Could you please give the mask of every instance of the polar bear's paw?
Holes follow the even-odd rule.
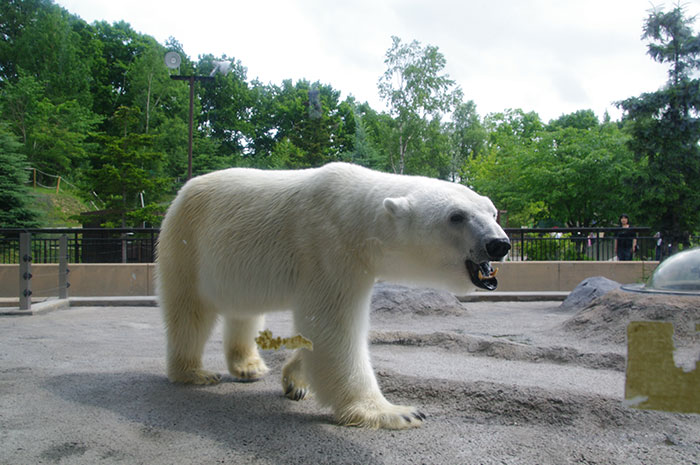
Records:
[[[413,428],[421,426],[426,418],[424,414],[412,407],[408,406],[394,405],[384,401],[381,405],[373,405],[369,403],[360,402],[349,407],[341,410],[336,416],[340,424],[348,426],[354,426],[375,429],[379,428],[390,429],[402,429]]]
[[[238,381],[245,382],[251,382],[256,381],[263,377],[269,370],[264,361],[258,356],[248,356],[250,357],[238,358],[229,357],[227,361],[229,373]]]
[[[293,376],[283,376],[282,383],[283,390],[286,397],[290,399],[295,401],[299,401],[305,398],[310,392],[309,386],[302,380]]]
[[[221,374],[201,369],[190,369],[192,370],[176,371],[171,371],[168,375],[169,381],[176,383],[204,385],[218,384],[221,380]]]
[[[301,372],[301,363],[299,359],[296,359],[289,363],[283,368],[282,377],[282,386],[284,394],[286,397],[292,400],[299,401],[310,395],[310,389],[309,385],[305,380]]]

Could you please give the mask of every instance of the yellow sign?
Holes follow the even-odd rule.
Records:
[[[694,370],[687,372],[675,364],[673,354],[675,348],[673,342],[673,324],[666,322],[631,322],[627,329],[628,350],[625,395],[625,404],[636,408],[700,414],[700,370],[696,361]],[[696,331],[700,331],[700,324],[696,324]]]

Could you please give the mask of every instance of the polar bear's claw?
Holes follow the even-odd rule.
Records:
[[[309,392],[307,387],[297,385],[292,381],[284,378],[283,382],[285,387],[285,396],[290,399],[295,401],[299,401],[305,398]]]
[[[337,417],[340,424],[348,426],[353,426],[374,429],[382,428],[387,429],[403,429],[420,427],[427,416],[411,407],[394,405],[390,404],[384,408],[374,409],[368,409],[361,407],[363,406],[351,408],[340,414]]]
[[[307,389],[303,388],[298,388],[291,383],[286,390],[285,395],[288,398],[295,401],[299,401],[305,398],[307,394]]]

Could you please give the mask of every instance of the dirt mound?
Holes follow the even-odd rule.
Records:
[[[453,352],[462,352],[480,356],[537,363],[571,364],[594,369],[609,369],[619,371],[624,371],[625,360],[623,355],[614,353],[583,353],[573,348],[567,347],[539,347],[507,341],[461,334],[442,332],[435,332],[426,334],[406,331],[387,331],[383,332],[371,332],[370,339],[372,344],[388,344],[404,346],[422,346],[438,347]]]
[[[561,324],[561,329],[573,333],[572,336],[607,343],[622,344],[626,343],[626,330],[629,323],[633,321],[658,321],[669,322],[674,325],[674,340],[678,343],[685,345],[700,342],[700,338],[695,328],[696,323],[700,323],[700,296],[655,295],[613,290],[593,301],[590,305],[579,312],[574,316]]]
[[[509,425],[517,424],[584,427],[613,428],[625,427],[651,429],[656,422],[672,422],[675,416],[666,413],[636,410],[625,407],[619,400],[588,394],[574,394],[563,391],[551,391],[536,387],[514,386],[480,381],[474,382],[461,382],[439,379],[428,380],[402,375],[388,371],[379,371],[377,376],[383,391],[390,396],[394,394],[429,407],[430,413],[461,414],[476,422]],[[693,443],[695,432],[689,431],[681,441],[685,443]]]

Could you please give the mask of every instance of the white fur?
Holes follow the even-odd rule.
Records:
[[[340,423],[373,427],[402,428],[420,425],[423,416],[411,407],[393,406],[382,396],[371,367],[367,339],[371,291],[376,279],[441,287],[458,293],[473,290],[464,261],[486,261],[485,241],[506,236],[495,221],[496,210],[490,201],[461,185],[425,178],[380,173],[348,164],[335,163],[316,169],[293,171],[261,171],[249,169],[229,169],[194,178],[184,186],[170,208],[163,223],[158,248],[158,282],[167,333],[168,376],[172,381],[205,384],[219,381],[219,375],[201,369],[202,350],[218,314],[224,317],[225,331],[224,344],[229,370],[233,376],[246,381],[258,378],[268,371],[253,341],[264,325],[264,312],[293,309],[296,330],[313,342],[314,351],[298,350],[283,370],[283,387],[288,397],[299,399],[311,389],[319,401],[331,407]],[[464,224],[454,226],[449,219],[456,211],[465,214]]]

